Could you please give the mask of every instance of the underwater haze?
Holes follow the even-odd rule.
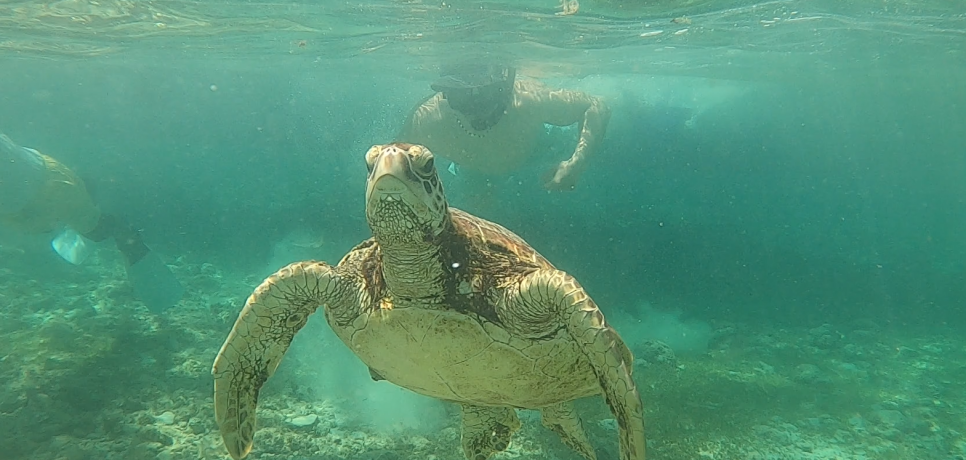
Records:
[[[72,266],[51,248],[57,232],[26,233],[0,222],[0,459],[230,459],[214,419],[211,366],[247,298],[263,279],[291,262],[315,259],[334,263],[370,234],[365,212],[366,150],[392,141],[413,107],[434,93],[430,85],[448,65],[464,60],[512,63],[519,78],[602,97],[612,112],[603,142],[574,191],[546,191],[541,174],[573,153],[579,129],[547,125],[532,159],[510,174],[482,176],[434,150],[449,204],[512,229],[557,267],[577,277],[634,354],[634,376],[644,404],[649,459],[659,460],[947,460],[966,457],[966,23],[966,3],[942,1],[569,0],[402,0],[344,1],[0,0],[0,134],[51,157],[78,174],[99,209],[127,220],[185,289],[180,302],[163,312],[147,307],[132,284],[124,258],[112,243],[97,243],[84,263]],[[366,367],[316,314],[299,334],[260,397],[252,459],[461,460],[459,407],[373,379]],[[519,410],[524,425],[498,459],[581,459],[531,411]],[[600,396],[576,402],[599,460],[618,459],[617,424]]]

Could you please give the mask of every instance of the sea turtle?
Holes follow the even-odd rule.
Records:
[[[324,306],[324,317],[341,340],[367,365],[374,380],[385,380],[424,395],[462,405],[462,447],[467,460],[483,460],[507,448],[512,434],[521,426],[515,408],[540,410],[543,424],[562,437],[563,442],[590,460],[597,458],[571,402],[578,398],[602,393],[618,424],[621,460],[644,460],[645,448],[642,403],[631,375],[633,360],[630,351],[575,278],[557,269],[519,237],[503,227],[448,206],[429,149],[419,145],[397,143],[373,146],[365,155],[369,171],[366,193],[366,215],[373,237],[354,247],[335,267],[318,261],[294,262],[263,281],[250,296],[213,364],[215,416],[230,456],[243,459],[252,449],[257,398],[260,388],[275,371],[292,340],[318,306]]]

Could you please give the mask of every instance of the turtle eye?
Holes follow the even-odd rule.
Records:
[[[374,169],[375,164],[383,150],[381,146],[376,145],[370,148],[365,155],[364,160],[366,164],[367,170],[371,173]]]
[[[425,163],[422,168],[427,172],[432,172],[434,168],[434,160],[431,156]]]

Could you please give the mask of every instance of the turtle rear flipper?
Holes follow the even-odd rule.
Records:
[[[309,316],[320,306],[340,309],[358,305],[360,293],[355,281],[336,273],[338,269],[322,262],[295,262],[265,279],[249,298],[215,360],[212,371],[215,382],[214,401],[217,424],[232,458],[236,460],[246,457],[252,448],[255,426],[255,412],[259,391],[269,377],[273,375],[296,333],[305,325]]]
[[[514,410],[509,407],[485,407],[466,404],[462,404],[462,426],[461,441],[465,457],[469,460],[486,460],[493,454],[505,450],[508,446],[513,433],[521,427],[521,423]]]
[[[587,437],[578,414],[575,410],[572,401],[568,401],[541,409],[541,421],[544,426],[558,434],[566,445],[579,453],[588,460],[597,460],[594,450]]]

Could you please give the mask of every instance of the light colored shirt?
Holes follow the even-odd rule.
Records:
[[[582,169],[585,158],[596,150],[604,134],[610,113],[600,99],[578,91],[550,89],[536,82],[517,80],[514,85],[514,95],[504,114],[493,127],[483,130],[473,130],[469,119],[451,107],[440,92],[418,106],[403,127],[396,140],[425,146],[432,151],[456,162],[462,167],[488,174],[505,174],[518,168],[533,154],[538,137],[545,129],[544,125],[568,126],[576,123],[580,124],[580,139],[571,160],[575,168]]]

